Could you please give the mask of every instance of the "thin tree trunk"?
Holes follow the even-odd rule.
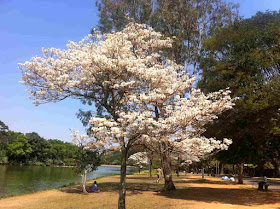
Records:
[[[180,157],[178,156],[177,169],[177,177],[179,177],[179,173],[180,163]]]
[[[151,179],[152,177],[152,160],[150,158],[149,162],[150,160],[149,167],[149,175]]]
[[[204,178],[204,167],[202,167],[202,178]]]
[[[87,171],[85,171],[82,175],[82,181],[83,187],[82,185],[83,191],[84,194],[88,194],[87,190],[86,189],[86,179]]]
[[[163,170],[164,175],[165,183],[163,190],[165,191],[169,191],[174,190],[176,189],[172,179],[172,176],[171,163],[168,150],[166,148],[167,146],[163,143],[164,148],[164,152],[162,154],[161,159]]]
[[[224,175],[224,165],[225,164],[221,163],[221,175]]]
[[[243,162],[239,164],[238,165],[238,184],[243,184],[243,175],[244,163]]]
[[[125,209],[126,207],[125,203],[126,193],[126,171],[127,153],[127,149],[128,148],[124,147],[122,149],[122,155],[121,170],[120,183],[119,196],[118,205],[118,209]]]
[[[280,160],[278,159],[276,159],[277,165],[277,170],[276,168],[277,172],[277,176],[280,177]]]

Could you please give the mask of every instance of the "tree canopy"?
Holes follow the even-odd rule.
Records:
[[[221,152],[219,156],[224,160],[231,163],[252,162],[269,159],[266,153],[277,153],[275,156],[270,156],[270,160],[277,158],[279,159],[279,153],[275,149],[279,143],[279,137],[276,127],[279,127],[279,112],[280,104],[279,100],[280,92],[280,79],[279,75],[280,71],[280,42],[280,32],[279,28],[280,24],[280,12],[259,12],[251,18],[240,21],[231,26],[216,31],[214,36],[208,39],[204,43],[204,55],[200,65],[203,70],[201,79],[198,86],[205,92],[217,91],[226,87],[230,87],[233,97],[239,97],[234,109],[226,112],[219,117],[214,123],[208,125],[206,134],[213,135],[220,137],[228,137],[233,139],[233,143],[227,152]]]

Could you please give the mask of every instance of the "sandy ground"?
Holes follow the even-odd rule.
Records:
[[[155,178],[151,179],[146,175],[130,175],[127,177],[128,185],[128,189],[126,202],[128,209],[203,209],[243,209],[248,208],[255,209],[280,209],[280,192],[269,191],[267,192],[258,191],[254,185],[238,185],[234,183],[226,182],[219,179],[207,176],[203,180],[200,176],[188,175],[183,174],[179,177],[174,177],[175,183],[177,190],[169,192],[159,192],[162,187],[163,181],[158,185]],[[98,193],[91,193],[87,195],[82,194],[80,185],[55,190],[51,190],[13,197],[0,200],[0,209],[7,209],[76,209],[117,208],[119,176],[112,176],[98,179],[98,185],[101,191]],[[89,187],[92,183],[92,180],[88,185]]]

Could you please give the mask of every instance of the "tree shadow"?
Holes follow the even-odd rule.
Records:
[[[127,182],[127,196],[132,195],[144,192],[145,191],[152,191],[157,192],[161,190],[162,189],[162,185],[155,184],[151,183],[133,183]],[[99,193],[106,192],[118,192],[119,190],[120,184],[117,182],[101,182],[103,183],[98,183]],[[61,188],[58,190],[67,193],[72,193],[83,194],[82,189],[82,185],[77,185],[73,186]],[[91,190],[92,184],[88,184],[86,185],[86,189],[89,193],[93,193]]]
[[[156,180],[156,178],[152,177],[144,176],[138,175],[140,176],[127,176],[128,181],[129,179],[134,180],[147,180],[145,181],[152,180]]]
[[[176,187],[177,185],[177,190],[166,192],[160,192],[164,185],[155,183],[155,181],[148,178],[148,176],[131,176],[127,178],[127,196],[137,195],[147,191],[155,192],[155,195],[158,195],[174,199],[180,199],[192,201],[197,201],[209,203],[214,202],[222,203],[226,204],[239,205],[250,206],[255,205],[274,204],[280,202],[280,192],[275,192],[267,191],[269,192],[259,191],[257,189],[245,188],[220,188],[210,187],[215,184],[218,185],[235,184],[230,182],[217,181],[209,179],[198,179],[183,177],[173,179]],[[110,182],[98,182],[98,188],[100,189],[99,194],[105,192],[109,192],[118,193],[120,184],[115,181]],[[82,194],[82,185],[76,185],[68,187],[62,188],[61,187],[60,191],[68,193],[73,193]],[[92,183],[88,183],[86,187],[90,194]],[[200,184],[199,186],[191,186],[191,183]]]
[[[165,192],[158,193],[157,195],[159,195],[174,199],[179,199],[197,201],[208,202],[206,203],[216,202],[228,204],[250,206],[255,205],[274,204],[280,202],[280,193],[274,192],[264,192],[252,189],[240,189],[222,188],[200,187],[187,187],[189,188],[178,189],[173,191]]]
[[[194,183],[197,184],[195,183],[200,184],[212,184],[227,185],[236,185],[236,183],[231,181],[217,181],[205,179],[190,179],[186,178],[186,180],[183,179],[181,180],[176,181],[175,179],[176,184],[177,183],[181,183],[192,184]]]

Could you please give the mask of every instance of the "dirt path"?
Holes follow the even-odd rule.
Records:
[[[203,179],[199,176],[187,175],[183,175],[179,177],[174,177],[175,183],[177,190],[166,193],[159,192],[162,187],[163,180],[158,186],[155,179],[150,179],[145,175],[130,175],[128,178],[127,207],[129,209],[187,209],[207,209],[211,208],[218,209],[243,209],[247,208],[266,209],[280,209],[280,192],[263,192],[256,190],[256,187],[251,185],[239,185],[229,182],[225,182],[216,178],[210,177]],[[81,186],[74,186],[65,188],[58,190],[51,190],[13,197],[0,200],[0,209],[74,209],[117,208],[119,176],[112,176],[103,178],[98,180],[98,185],[101,190],[100,193],[91,193],[87,195],[80,194]]]

